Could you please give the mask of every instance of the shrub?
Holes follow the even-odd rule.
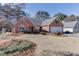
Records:
[[[60,32],[58,32],[54,34],[58,35],[62,35],[61,34]]]
[[[47,33],[45,32],[40,32],[42,33],[40,34],[47,35]]]
[[[22,51],[30,49],[34,46],[34,43],[26,40],[17,40],[16,39],[15,44],[11,44],[11,45],[5,47],[1,47],[0,50],[0,55],[7,55],[12,54],[18,51]]]

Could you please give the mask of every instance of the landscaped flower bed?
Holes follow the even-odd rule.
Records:
[[[20,55],[24,56],[24,55],[33,55],[33,53],[35,52],[36,44],[32,42],[26,40],[10,40],[10,42],[7,43],[9,45],[5,45],[5,43],[2,43],[2,46],[0,46],[0,56],[2,55],[2,56],[6,56],[7,55],[8,56],[8,55],[14,55],[14,56],[17,56],[18,55],[19,56]],[[7,41],[6,41],[7,42]],[[11,42],[11,43],[10,43]]]

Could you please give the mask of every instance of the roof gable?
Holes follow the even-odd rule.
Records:
[[[22,23],[29,24],[29,26],[33,26],[32,21],[31,23],[28,19],[24,18],[21,18],[19,21],[18,20],[16,24],[19,24],[17,23],[21,24]]]
[[[41,26],[45,26],[49,25],[55,20],[60,20],[58,16],[55,16],[55,17],[48,19],[42,22]]]

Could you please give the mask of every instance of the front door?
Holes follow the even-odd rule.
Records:
[[[33,27],[30,27],[31,32],[33,32]]]

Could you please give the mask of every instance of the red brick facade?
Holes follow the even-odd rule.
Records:
[[[63,23],[61,22],[55,23],[55,22],[54,20],[51,24],[43,26],[42,27],[43,30],[50,32],[50,28],[53,27],[62,27],[62,34],[63,32]]]
[[[24,18],[21,19],[16,23],[15,28],[15,32],[19,32],[19,28],[21,24],[24,26],[25,31],[29,32],[31,29],[32,26],[33,28],[33,24],[27,19],[22,19]]]

